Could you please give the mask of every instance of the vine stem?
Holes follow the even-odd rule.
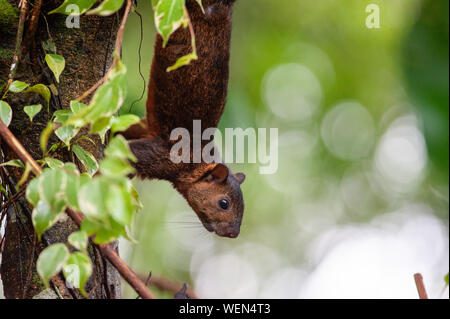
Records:
[[[191,18],[187,9],[185,5],[183,8],[183,9],[188,21],[188,26],[191,38],[191,44],[193,52],[191,53],[197,57],[197,51],[196,44],[195,33]]]
[[[140,296],[144,299],[153,299],[155,298],[151,291],[147,288],[145,284],[138,276],[120,257],[110,244],[101,244],[97,245],[93,243],[92,239],[90,239],[91,243],[99,248],[103,256],[107,258],[118,271],[121,275]],[[33,172],[37,176],[41,174],[42,170],[40,166],[25,149],[21,143],[17,139],[3,122],[0,118],[0,135],[2,138],[11,148],[24,163],[29,163]],[[82,214],[67,207],[66,214],[80,227],[84,217]]]
[[[28,4],[27,0],[22,0],[21,3],[19,20],[17,33],[16,37],[16,41],[14,54],[10,70],[9,78],[3,95],[2,94],[2,99],[5,97],[12,82],[14,78],[19,64],[21,47],[23,36],[24,27],[27,11]]]
[[[80,102],[96,91],[97,88],[105,82],[108,78],[119,58],[121,54],[122,48],[123,36],[127,20],[132,7],[132,0],[127,0],[127,1],[123,17],[116,36],[116,40],[115,44],[114,53],[115,55],[112,63],[105,75],[91,87],[80,96],[75,100]]]

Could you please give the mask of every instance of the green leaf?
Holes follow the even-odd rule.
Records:
[[[135,172],[134,168],[130,165],[128,161],[121,158],[113,157],[106,157],[100,164],[100,170],[103,175],[113,177],[121,177],[126,176]]]
[[[163,38],[163,46],[164,48],[167,44],[171,34],[175,32],[181,25],[187,25],[187,18],[185,15],[184,10],[185,0],[159,0],[159,1],[154,10],[155,12],[155,16],[154,18],[157,31]]]
[[[135,211],[138,211],[142,209],[143,208],[143,204],[141,202],[139,198],[139,194],[138,193],[134,187],[130,180],[127,180],[127,185],[128,191],[132,197],[133,201],[133,204]]]
[[[40,241],[40,239],[42,234],[53,225],[57,222],[59,216],[62,212],[64,208],[64,201],[60,200],[56,208],[58,208],[61,210],[58,212],[53,209],[51,205],[44,200],[39,200],[32,213],[32,221],[37,234]]]
[[[117,117],[114,117],[112,120],[111,129],[112,133],[121,132],[126,130],[131,126],[140,122],[140,118],[137,116],[133,114],[128,114]]]
[[[87,108],[88,106],[85,104],[74,100],[70,102],[70,108],[74,114],[80,112],[82,110]]]
[[[64,167],[64,163],[61,161],[60,160],[48,157],[47,156],[44,160],[47,165],[51,168],[55,169]]]
[[[24,108],[24,112],[29,116],[31,123],[33,120],[34,116],[40,112],[42,108],[42,105],[40,104],[36,104],[38,105],[33,105],[25,106]]]
[[[40,147],[43,153],[45,154],[47,150],[47,147],[48,141],[53,131],[53,124],[52,122],[48,122],[47,127],[41,132],[40,139]]]
[[[78,288],[83,295],[87,298],[87,294],[84,288],[85,284],[88,280],[92,273],[92,264],[90,258],[86,255],[79,252],[75,252],[70,255],[63,267],[63,273],[67,281],[73,285],[71,286]]]
[[[64,124],[68,121],[73,114],[74,113],[70,110],[58,110],[53,113],[54,122]]]
[[[64,125],[55,130],[56,137],[57,136],[65,145],[69,146],[72,139],[78,134],[79,130],[79,129],[71,125]]]
[[[130,149],[128,143],[122,135],[118,135],[111,139],[111,140],[108,146],[105,150],[105,153],[106,157],[116,157],[124,159],[128,159],[133,161],[137,161],[137,159]]]
[[[10,123],[12,118],[12,110],[8,103],[7,103],[4,101],[0,101],[0,118],[6,126],[9,126]]]
[[[163,47],[165,47],[169,39],[170,35],[178,29],[181,25],[186,23],[186,19],[184,11],[185,0],[160,0],[156,6],[155,11],[155,22],[156,28],[158,32],[162,36],[163,40]]]
[[[90,15],[94,14],[103,16],[107,16],[112,14],[119,10],[122,7],[124,0],[103,0],[103,1],[99,6],[94,9],[91,10],[86,14]]]
[[[107,82],[99,87],[92,98],[89,106],[85,107],[81,107],[75,110],[75,103],[71,103],[71,107],[76,111],[65,124],[77,127],[81,127],[87,124],[95,125],[93,129],[98,132],[102,139],[108,127],[106,124],[106,119],[114,115],[119,110],[123,103],[127,93],[126,70],[125,65],[119,60],[110,74]]]
[[[120,89],[110,82],[99,88],[94,95],[90,105],[89,111],[86,116],[85,119],[90,122],[93,123],[99,119],[102,118],[111,116],[119,109],[123,102],[123,97],[121,94]]]
[[[93,133],[99,133],[108,130],[110,125],[111,117],[103,117],[98,119],[91,125],[90,132]]]
[[[10,166],[15,167],[24,168],[25,166],[22,161],[18,159],[14,159],[4,163],[0,164],[0,167],[5,166]]]
[[[102,145],[103,144],[105,144],[105,140],[106,134],[108,130],[108,128],[105,128],[105,129],[99,132],[98,133],[99,136],[101,140]]]
[[[29,202],[34,206],[32,207],[36,207],[38,203],[40,198],[39,191],[39,178],[33,178],[29,183],[26,190],[26,197]]]
[[[8,194],[5,188],[0,184],[0,192],[3,193],[3,194],[7,200],[8,198]]]
[[[58,213],[61,208],[60,205],[61,205],[60,200],[64,198],[64,193],[66,186],[67,178],[67,174],[63,170],[59,169],[46,168],[43,171],[39,179],[39,190],[40,198],[44,200],[51,205],[54,210]]]
[[[96,0],[66,0],[62,5],[55,9],[49,12],[48,14],[52,14],[57,13],[69,15],[76,15],[72,9],[71,11],[69,6],[74,5],[78,6],[79,10],[79,14],[82,14],[88,10],[95,4]]]
[[[199,5],[200,6],[203,13],[205,13],[204,6],[203,8],[202,0],[196,0]]]
[[[78,203],[79,192],[80,188],[91,180],[90,176],[85,173],[84,173],[79,176],[72,174],[67,174],[66,197],[68,205],[75,210],[80,210]]]
[[[98,164],[94,156],[79,146],[77,145],[73,145],[72,150],[80,161],[81,161],[84,166],[87,170],[88,174],[91,176],[97,172],[98,168]]]
[[[107,207],[113,219],[117,222],[122,225],[128,225],[131,221],[133,216],[134,208],[132,201],[132,198],[125,186],[111,185],[108,193],[107,202]]]
[[[108,214],[105,203],[110,185],[106,179],[102,178],[95,178],[83,185],[80,189],[78,193],[78,204],[81,210],[87,218],[93,219],[99,221],[106,221],[108,218]]]
[[[51,93],[48,87],[43,84],[37,84],[33,86],[28,88],[25,92],[32,92],[40,94],[44,99],[46,102],[48,106],[50,101],[51,95]]]
[[[82,231],[77,231],[73,233],[68,237],[68,241],[70,245],[79,250],[85,252],[87,248],[88,242],[88,237],[86,233]]]
[[[57,82],[59,83],[59,78],[65,67],[65,58],[57,54],[46,54],[45,59],[46,62],[50,69],[53,73]]]
[[[71,162],[66,162],[68,163],[64,163],[64,169],[67,173],[78,176],[80,175],[78,169],[75,164]]]
[[[55,42],[51,39],[46,40],[48,41],[42,41],[42,47],[43,47],[45,51],[49,52],[56,53],[56,46]]]
[[[53,144],[49,149],[47,153],[50,153],[56,151],[61,145],[62,144],[58,142],[58,143]]]
[[[37,271],[47,288],[48,287],[48,283],[52,276],[58,273],[62,270],[63,266],[69,258],[69,252],[66,246],[62,243],[58,243],[50,246],[43,250],[38,258],[37,263]]]
[[[12,82],[8,89],[11,92],[17,93],[21,92],[27,88],[30,85],[24,82],[20,81],[17,81],[17,80]]]
[[[86,217],[81,224],[81,230],[86,232],[89,235],[95,235],[94,243],[98,244],[107,243],[116,240],[121,236],[126,236],[126,230],[124,226],[116,222],[110,217],[107,222],[98,222],[90,220]]]
[[[190,64],[193,60],[197,60],[198,58],[197,54],[195,53],[191,53],[189,54],[179,58],[175,63],[175,64],[167,68],[166,72],[170,72],[177,69]]]
[[[84,140],[89,142],[93,145],[97,145],[97,144],[94,140],[87,136],[79,136],[81,137],[77,138],[76,142],[78,142]]]
[[[125,230],[123,234],[121,234],[123,237],[129,241],[134,244],[136,244],[139,242],[132,236],[134,235],[130,234],[131,230],[130,232],[129,227],[125,227]]]
[[[447,286],[449,286],[449,273],[447,273],[447,274],[444,278],[444,280]]]
[[[29,175],[31,171],[31,166],[28,161],[25,164],[25,168],[24,172],[19,180],[16,185],[16,190],[20,189],[20,188],[28,179]]]
[[[92,123],[101,118],[111,116],[119,110],[124,101],[126,94],[126,66],[119,60],[111,73],[108,82],[107,82],[98,88],[91,101],[85,117],[86,120]]]

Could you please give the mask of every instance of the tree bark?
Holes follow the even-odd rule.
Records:
[[[66,23],[67,16],[58,14],[47,15],[48,12],[61,4],[62,0],[43,1],[36,30],[33,27],[31,11],[41,0],[29,1],[28,10],[21,50],[20,62],[14,80],[20,80],[32,85],[42,83],[52,87],[52,95],[48,113],[44,99],[35,93],[8,94],[6,100],[13,110],[13,118],[9,128],[34,158],[40,160],[43,156],[39,144],[39,137],[54,111],[60,109],[68,109],[70,101],[76,98],[98,81],[106,72],[111,62],[115,38],[119,23],[119,14],[108,17],[88,16],[80,16],[80,28],[67,28]],[[45,233],[41,242],[37,242],[30,216],[32,210],[23,195],[11,205],[7,207],[4,240],[0,272],[5,298],[83,298],[78,291],[67,286],[62,276],[55,276],[47,291],[36,272],[35,264],[40,251],[48,245],[58,242],[66,242],[68,235],[78,228],[69,218],[64,218]],[[0,91],[3,92],[7,82],[13,58],[19,19],[19,0],[0,0],[0,84]],[[90,245],[89,250],[94,267],[94,272],[86,286],[90,298],[120,298],[120,277],[116,270],[101,255],[98,250]],[[66,66],[58,84],[55,80],[52,73],[45,64],[44,58],[46,51],[44,43],[48,44],[53,42],[56,46],[57,53],[65,58]],[[17,184],[24,170],[8,168],[1,170],[1,182],[13,196]],[[104,147],[97,136],[89,136],[95,143],[84,140],[76,142],[100,160]],[[23,110],[24,105],[43,104],[43,109],[31,123]],[[3,155],[0,161],[6,161],[17,158],[0,139],[0,145]],[[66,161],[75,161],[65,149],[51,156]],[[49,141],[49,147],[58,140],[53,134]],[[87,135],[87,130],[82,130],[79,135]],[[76,162],[82,171],[81,164]],[[5,203],[0,201],[0,206]]]

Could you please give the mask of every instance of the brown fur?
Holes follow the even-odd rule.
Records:
[[[238,236],[244,208],[243,198],[240,185],[246,179],[243,173],[233,174],[227,166],[221,163],[203,163],[175,164],[170,159],[170,148],[175,141],[169,141],[171,131],[176,128],[186,128],[192,134],[193,120],[201,120],[202,129],[217,127],[225,106],[228,82],[231,29],[231,17],[233,0],[203,0],[205,15],[195,0],[187,0],[186,4],[195,31],[198,59],[189,65],[171,72],[166,72],[167,68],[175,63],[178,58],[192,51],[189,30],[181,28],[172,35],[166,47],[162,48],[162,38],[158,35],[156,41],[151,73],[147,103],[147,118],[123,133],[127,139],[131,139],[130,146],[138,161],[135,165],[139,178],[168,180],[184,196],[207,230],[213,231],[219,235],[233,238]],[[224,200],[228,201],[229,207],[225,210],[218,203]]]
[[[190,36],[188,29],[181,28],[172,35],[166,47],[162,49],[162,38],[158,35],[155,47],[155,52],[152,65],[147,104],[147,119],[151,133],[156,136],[168,136],[173,129],[183,127],[192,132],[192,119],[201,119],[203,128],[217,127],[224,108],[227,93],[228,77],[229,52],[231,35],[231,5],[217,0],[204,0],[205,15],[201,10],[200,6],[194,1],[190,0],[186,3],[195,32],[197,52],[199,59],[184,67],[174,72],[166,72],[167,68],[175,63],[178,58],[192,52]]]

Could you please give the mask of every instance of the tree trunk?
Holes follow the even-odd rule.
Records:
[[[35,93],[8,94],[6,100],[13,110],[13,118],[9,127],[14,134],[36,160],[43,157],[39,144],[39,136],[56,109],[69,109],[69,102],[79,96],[99,80],[105,73],[112,61],[112,52],[119,23],[119,14],[108,17],[88,16],[80,16],[80,28],[67,28],[66,23],[67,17],[59,14],[47,15],[48,12],[61,4],[62,0],[32,1],[28,0],[28,11],[23,34],[20,62],[14,80],[20,80],[32,85],[42,83],[52,87],[52,94],[48,113],[43,98]],[[66,242],[67,236],[78,227],[67,217],[61,220],[44,234],[42,241],[38,244],[31,220],[31,208],[22,194],[17,199],[4,210],[6,226],[3,240],[0,272],[5,298],[82,298],[78,291],[67,286],[62,276],[55,276],[49,289],[45,289],[36,272],[36,259],[42,249],[51,244],[58,242]],[[0,91],[3,92],[8,80],[15,49],[16,38],[19,22],[19,0],[0,0]],[[98,250],[90,245],[89,250],[94,267],[94,272],[85,288],[91,298],[120,298],[120,278],[117,272],[106,259],[102,258]],[[52,42],[56,45],[57,53],[65,58],[66,66],[58,84],[44,61],[45,51]],[[16,193],[15,187],[24,170],[8,167],[0,170],[2,185],[10,192],[8,199]],[[89,136],[96,144],[85,140],[78,142],[98,159],[102,158],[103,146],[97,136]],[[24,105],[43,104],[43,109],[31,123],[23,110]],[[18,158],[0,139],[1,155],[0,162]],[[33,31],[32,10],[43,1],[35,34]],[[56,152],[51,156],[66,161],[75,161],[66,150]],[[49,147],[58,141],[53,134],[49,141]],[[6,203],[6,198],[1,196],[0,206]],[[86,129],[79,134],[87,134]]]

